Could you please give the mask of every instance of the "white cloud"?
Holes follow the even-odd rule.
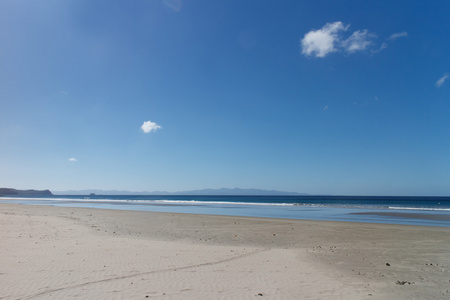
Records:
[[[448,73],[447,75],[446,73],[445,75],[438,80],[437,80],[435,84],[437,88],[441,87],[444,83],[449,77]]]
[[[314,55],[317,57],[323,57],[332,52],[338,51],[336,50],[335,45],[339,40],[339,32],[347,30],[348,26],[347,27],[341,22],[336,22],[332,23],[328,23],[320,29],[316,30],[311,30],[310,32],[306,33],[304,37],[301,41],[302,53],[308,56],[310,55]]]
[[[398,32],[400,33],[395,33],[391,35],[388,39],[391,40],[395,40],[395,39],[403,37],[407,37],[408,36],[407,32]]]
[[[353,53],[357,51],[361,51],[365,50],[372,44],[372,40],[376,35],[368,32],[368,30],[359,30],[355,31],[347,38],[342,38],[341,33],[346,32],[351,25],[345,25],[339,21],[332,23],[328,23],[320,29],[316,30],[312,30],[305,34],[305,35],[301,42],[302,53],[307,56],[313,55],[317,57],[324,57],[330,53],[340,51],[345,51],[349,53]]]
[[[353,33],[349,38],[343,41],[342,40],[342,45],[345,50],[350,53],[352,53],[358,51],[366,50],[372,43],[371,39],[375,36],[366,30],[358,30]]]
[[[75,158],[69,158],[68,160],[71,162],[77,162],[77,159]]]
[[[147,121],[142,124],[141,128],[144,133],[149,133],[153,131],[155,131],[162,128],[161,126],[154,122],[150,121]]]

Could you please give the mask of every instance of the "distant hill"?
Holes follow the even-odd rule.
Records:
[[[99,190],[95,189],[85,190],[54,191],[54,194],[63,195],[87,195],[91,194],[102,195],[228,195],[252,195],[259,196],[266,195],[270,196],[293,195],[307,195],[306,193],[286,192],[274,190],[251,189],[229,188],[222,188],[220,189],[207,189],[195,190],[172,192],[163,191],[143,192],[135,192],[120,190]]]
[[[34,189],[28,190],[19,190],[11,188],[0,188],[0,196],[22,196],[20,195],[27,196],[49,196],[54,195],[48,190],[32,190]]]

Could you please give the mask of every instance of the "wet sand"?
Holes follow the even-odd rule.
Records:
[[[450,297],[450,228],[318,221],[275,219],[126,211],[0,204],[0,241],[0,299],[191,299],[253,299],[258,296],[267,299],[445,299]]]
[[[427,220],[446,221],[450,221],[450,214],[440,214],[432,213],[434,214],[418,213],[414,213],[394,212],[362,212],[358,213],[354,213],[352,214],[359,215],[371,215],[382,216],[393,217],[406,218],[423,220],[423,219]]]

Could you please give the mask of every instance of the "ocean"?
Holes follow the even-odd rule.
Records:
[[[214,196],[206,196],[178,195],[174,196],[112,195],[57,195],[49,197],[0,197],[0,203],[17,203],[25,205],[45,205],[71,207],[82,207],[102,209],[111,209],[184,213],[239,216],[273,218],[337,221],[397,224],[450,227],[450,197],[409,197],[367,196]]]

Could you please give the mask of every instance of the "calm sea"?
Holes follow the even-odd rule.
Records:
[[[68,196],[58,195],[50,197],[4,197],[0,198],[0,203],[18,203],[26,205],[46,205],[72,207],[87,207],[92,208],[187,213],[278,218],[320,220],[360,222],[436,226],[450,227],[450,197],[418,197],[330,196],[180,196],[156,196],[114,195]]]

